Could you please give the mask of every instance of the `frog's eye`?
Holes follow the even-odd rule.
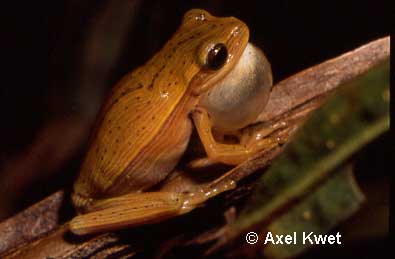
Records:
[[[226,62],[227,61],[228,53],[227,49],[225,45],[221,43],[218,43],[211,48],[209,49],[206,60],[206,64],[205,64],[208,69],[217,70],[223,66]]]

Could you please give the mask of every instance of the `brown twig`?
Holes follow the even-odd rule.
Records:
[[[162,223],[129,230],[81,238],[74,236],[67,232],[67,224],[59,226],[59,208],[63,202],[69,202],[60,191],[0,224],[0,256],[6,258],[129,258],[140,251],[150,254],[162,255],[176,246],[201,245],[216,239],[216,230],[221,229],[224,223],[221,217],[226,208],[230,208],[243,196],[249,193],[251,186],[251,182],[244,182],[251,175],[264,167],[282,151],[283,145],[269,150],[265,150],[255,156],[248,161],[234,168],[229,172],[215,180],[198,184],[190,180],[188,174],[180,170],[162,187],[173,189],[181,183],[185,186],[194,187],[198,186],[212,187],[224,180],[233,179],[239,183],[238,189],[214,199],[204,208],[198,209],[188,215]],[[269,126],[279,122],[286,122],[286,126],[272,134],[287,141],[310,113],[320,106],[326,96],[340,85],[366,72],[389,57],[389,38],[387,37],[367,44],[346,54],[312,67],[293,76],[275,85],[268,106],[260,116],[255,127]],[[150,251],[149,247],[156,247],[159,252],[155,253]],[[201,222],[202,217],[206,222]],[[211,215],[208,219],[205,215]]]

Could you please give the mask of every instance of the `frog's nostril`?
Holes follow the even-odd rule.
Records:
[[[249,34],[248,27],[246,25],[241,22],[235,22],[233,27],[231,31],[231,37],[244,37],[244,35],[247,35],[248,38],[248,32]]]
[[[237,36],[240,32],[241,34],[242,30],[241,27],[237,25],[237,26],[234,27],[231,33],[232,35],[233,36]]]

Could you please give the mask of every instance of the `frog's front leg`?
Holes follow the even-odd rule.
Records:
[[[264,138],[254,142],[250,142],[244,145],[240,144],[228,144],[218,143],[215,139],[212,133],[212,124],[208,112],[203,108],[199,107],[192,112],[192,117],[197,130],[199,136],[202,142],[207,154],[209,159],[219,162],[231,165],[237,165],[247,160],[250,156],[258,151],[266,148],[269,149],[274,147],[278,145],[278,143],[275,139],[268,137],[269,138]]]
[[[188,212],[199,206],[211,197],[228,190],[235,188],[235,182],[230,180],[219,185],[214,189],[204,190],[202,189],[198,191],[189,193],[165,192],[132,193],[121,196],[101,200],[94,202],[90,208],[91,212],[74,217],[69,224],[70,230],[74,233],[80,235],[109,231],[159,222]]]

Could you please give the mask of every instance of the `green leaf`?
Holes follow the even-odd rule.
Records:
[[[302,252],[311,245],[308,241],[303,245],[303,231],[307,235],[312,232],[316,235],[325,234],[340,221],[346,219],[358,210],[364,198],[355,181],[352,172],[352,167],[349,165],[336,171],[333,176],[315,191],[310,194],[299,204],[293,207],[286,213],[281,216],[266,228],[274,235],[287,235],[296,232],[296,239],[295,244],[274,244],[270,243],[264,250],[264,254],[270,258],[277,258],[279,259],[292,257]]]
[[[365,75],[343,86],[333,94],[321,108],[314,112],[283,153],[262,176],[257,185],[252,198],[235,222],[230,227],[231,232],[241,234],[253,226],[268,227],[284,226],[283,218],[294,219],[293,211],[308,205],[310,201],[320,199],[320,195],[334,195],[342,185],[338,182],[344,178],[337,176],[334,171],[338,168],[353,154],[389,128],[389,62],[387,61],[373,69]],[[312,224],[305,227],[318,228],[318,232],[325,233],[338,222],[349,216],[359,205],[361,199],[354,185],[349,181],[344,183],[342,196],[345,200],[350,195],[348,202],[350,210],[338,210],[340,204],[335,204],[334,201],[319,205],[326,208],[322,217],[332,217],[330,224],[321,226]],[[292,250],[283,250],[286,255],[292,254]],[[300,248],[295,247],[294,253],[299,252]],[[346,202],[339,199],[336,202]],[[304,227],[301,225],[294,228]]]

